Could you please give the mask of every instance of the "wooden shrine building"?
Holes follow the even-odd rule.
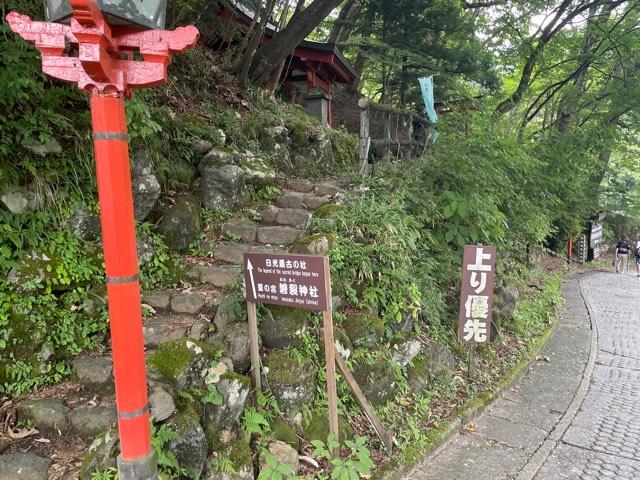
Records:
[[[304,106],[309,113],[319,118],[327,125],[333,125],[333,96],[336,85],[354,85],[357,80],[356,72],[335,44],[310,41],[303,41],[286,60],[280,79],[279,95],[285,100]],[[246,33],[252,22],[256,5],[252,0],[230,1],[230,7],[221,7],[218,13],[221,20],[218,35],[214,40],[219,48],[238,42],[240,36]],[[277,29],[274,21],[269,21],[267,25],[263,43],[270,41]],[[207,42],[211,45],[212,41]]]

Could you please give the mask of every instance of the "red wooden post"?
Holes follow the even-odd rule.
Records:
[[[108,25],[94,0],[71,0],[73,15],[70,26],[54,23],[32,21],[29,17],[12,12],[6,17],[11,29],[27,41],[33,42],[42,55],[43,72],[51,76],[74,84],[91,95],[91,106],[98,189],[105,261],[121,454],[118,461],[120,480],[157,480],[157,470],[155,457],[151,448],[149,415],[135,225],[124,99],[135,88],[158,86],[165,82],[172,53],[181,53],[196,44],[199,34],[195,27],[184,27],[173,31],[114,28]],[[64,56],[68,42],[78,45],[78,57]],[[134,61],[131,52],[139,52],[145,61]]]
[[[120,447],[122,458],[129,461],[150,454],[150,432],[140,294],[136,237],[124,101],[121,93],[105,94],[94,92],[91,97],[91,105],[98,190],[106,273],[118,415],[118,424],[121,438]]]

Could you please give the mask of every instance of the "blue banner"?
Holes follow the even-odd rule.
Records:
[[[433,76],[418,78],[420,84],[426,109],[427,115],[430,121],[435,124],[438,120],[438,116],[435,107],[434,89]]]

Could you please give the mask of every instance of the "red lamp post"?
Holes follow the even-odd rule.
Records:
[[[135,228],[124,98],[131,96],[132,89],[157,86],[165,82],[172,54],[182,53],[196,44],[199,34],[195,27],[190,26],[171,31],[150,28],[163,26],[167,0],[96,0],[46,0],[48,20],[69,21],[69,25],[51,22],[34,22],[29,17],[13,12],[8,14],[7,20],[12,30],[26,40],[35,44],[42,56],[43,71],[49,76],[76,84],[90,95],[97,179],[105,261],[121,454],[117,462],[121,480],[157,480],[157,467],[150,441],[150,428]],[[133,53],[138,53],[144,60],[134,61]]]

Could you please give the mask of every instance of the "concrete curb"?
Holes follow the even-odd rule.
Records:
[[[408,458],[395,458],[372,473],[372,480],[402,480],[404,476],[412,472],[417,465],[429,458],[435,458],[459,435],[462,428],[485,413],[504,392],[520,381],[525,374],[536,361],[539,354],[552,336],[558,325],[557,320],[539,337],[538,344],[529,357],[523,360],[504,376],[500,385],[494,390],[486,393],[478,398],[479,404],[475,402],[455,413],[439,431],[441,435],[428,447],[420,451],[411,452]],[[593,350],[593,338],[592,340],[592,352]]]
[[[589,389],[597,355],[598,337],[598,329],[597,324],[594,320],[593,311],[592,307],[588,298],[584,293],[582,284],[582,280],[578,280],[580,294],[585,304],[590,320],[592,332],[590,346],[590,355],[584,370],[581,383],[576,393],[572,402],[563,416],[550,433],[545,441],[517,476],[515,480],[532,480],[537,473],[544,464],[562,438],[580,409]]]

